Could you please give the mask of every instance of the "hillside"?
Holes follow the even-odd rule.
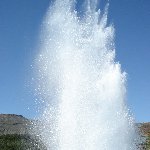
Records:
[[[45,148],[38,139],[30,135],[30,130],[32,122],[33,121],[31,121],[20,115],[10,114],[0,114],[0,150],[45,150]]]
[[[17,134],[21,135],[28,134],[29,125],[32,123],[27,119],[20,115],[10,114],[0,114],[0,135],[13,134]]]
[[[150,122],[146,122],[148,123],[141,123],[139,124],[140,130],[142,134],[146,139],[146,143],[145,144],[146,150],[150,150]]]
[[[30,135],[31,131],[30,129],[33,121],[29,120],[24,117],[20,115],[10,114],[0,114],[0,150],[39,150],[46,150],[46,149],[40,141],[34,138]],[[150,122],[148,123],[141,123],[137,124],[143,136],[147,139],[146,144],[142,144],[141,147],[144,147],[140,150],[150,150]]]
[[[141,132],[146,136],[150,136],[150,122],[146,123],[141,123],[140,126]]]

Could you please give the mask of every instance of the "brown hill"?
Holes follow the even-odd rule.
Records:
[[[26,118],[21,115],[9,114],[0,114],[0,135],[7,134],[28,134],[29,130],[31,126],[30,126],[32,123],[32,121]],[[141,123],[137,124],[139,127],[143,135],[147,137],[148,136],[150,136],[150,122],[146,122],[148,123]]]
[[[146,136],[150,136],[150,122],[146,122],[148,123],[140,123],[140,129],[143,135]]]
[[[37,139],[35,140],[31,139],[31,137],[29,133],[32,133],[30,129],[33,122],[33,121],[30,120],[20,115],[10,114],[0,114],[0,137],[4,139],[4,138],[7,138],[2,136],[8,135],[9,136],[11,135],[16,137],[16,135],[17,135],[21,136],[24,140],[28,139],[28,140],[33,142],[31,143],[38,143],[35,141],[39,141]],[[150,122],[146,123],[141,123],[137,124],[142,134],[146,140],[146,143],[141,144],[141,150],[150,150]],[[3,140],[4,142],[8,140]],[[6,143],[2,144],[5,145],[6,145]],[[29,143],[31,142],[27,142],[25,143]],[[43,147],[42,149],[44,149]],[[27,137],[29,138],[26,138]]]
[[[18,135],[24,134],[28,134],[29,126],[31,123],[31,121],[30,121],[24,117],[20,115],[10,114],[0,114],[0,135],[13,134],[20,134]]]

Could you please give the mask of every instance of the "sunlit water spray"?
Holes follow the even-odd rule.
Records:
[[[105,12],[101,13],[99,9],[97,12],[97,6],[96,1],[85,1],[85,11],[82,15],[82,18],[75,10],[75,2],[72,0],[56,0],[53,5],[49,8],[43,24],[41,39],[41,50],[37,60],[38,60],[37,64],[39,67],[38,75],[39,83],[36,90],[37,90],[42,99],[44,108],[40,119],[42,124],[39,128],[37,133],[40,137],[42,141],[46,146],[48,150],[136,150],[136,143],[135,145],[136,135],[133,118],[130,115],[125,101],[126,89],[125,85],[126,79],[126,74],[122,73],[120,64],[115,61],[114,32],[113,26],[107,24],[107,5]]]

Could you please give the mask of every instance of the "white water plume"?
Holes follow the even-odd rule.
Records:
[[[42,123],[38,133],[48,150],[136,150],[136,143],[135,145],[136,136],[133,118],[130,116],[129,111],[126,105],[126,89],[125,85],[126,79],[126,74],[122,73],[120,64],[115,61],[114,32],[114,27],[110,25],[107,25],[107,10],[103,13],[99,10],[97,10],[97,1],[89,0],[85,1],[85,11],[82,17],[79,17],[78,13],[75,9],[76,4],[74,0],[56,0],[47,12],[43,25],[41,39],[41,50],[38,59],[39,72],[38,73],[40,82],[38,88],[39,93],[43,95],[42,100],[44,101],[45,105],[40,119]]]

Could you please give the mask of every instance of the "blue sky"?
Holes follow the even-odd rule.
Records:
[[[0,113],[11,113],[20,114],[30,118],[34,117],[35,111],[34,97],[31,91],[30,82],[29,84],[32,70],[30,66],[33,62],[35,57],[37,41],[39,34],[40,28],[42,21],[51,0],[0,0]],[[127,98],[128,104],[136,118],[137,122],[141,122],[150,121],[150,98],[149,94],[150,90],[150,24],[150,0],[110,0],[109,13],[109,22],[114,24],[115,28],[116,60],[122,64],[122,69],[128,73],[128,80],[127,89],[128,93]],[[105,0],[101,0],[101,9],[106,2]],[[30,108],[28,111],[28,107]]]

